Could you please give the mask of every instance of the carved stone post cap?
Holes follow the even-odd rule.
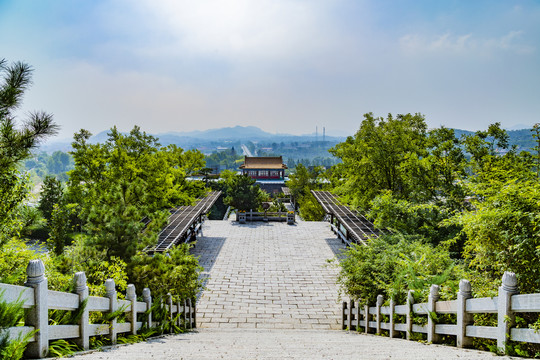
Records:
[[[470,296],[472,293],[471,282],[465,279],[461,279],[459,283],[459,294],[467,296]]]
[[[38,283],[44,280],[45,267],[41,259],[35,259],[30,261],[28,265],[26,270],[27,276],[27,283]]]
[[[413,295],[414,291],[412,290],[408,290],[407,296],[407,300],[411,302],[414,302],[414,297]]]
[[[88,281],[84,272],[77,272],[75,275],[74,280],[75,278],[75,284],[76,292],[79,292],[84,291],[87,287],[86,282]]]
[[[438,297],[439,296],[440,286],[438,285],[432,284],[430,288],[430,296],[434,297]]]
[[[513,272],[506,272],[503,274],[502,281],[502,286],[503,290],[510,292],[513,292],[517,291],[517,278],[515,273]]]
[[[376,303],[379,307],[380,306],[383,304],[384,300],[383,295],[378,295],[377,298]]]
[[[144,301],[149,301],[151,298],[151,292],[149,288],[144,288],[142,292],[143,297]]]
[[[105,282],[105,286],[107,295],[109,296],[113,296],[116,291],[115,287],[115,283],[113,279],[107,279]]]
[[[133,284],[128,284],[127,288],[126,297],[129,300],[135,300],[136,298],[136,292],[135,285]]]

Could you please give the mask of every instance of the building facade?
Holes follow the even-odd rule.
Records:
[[[287,167],[283,162],[282,157],[250,157],[246,156],[244,162],[240,167],[242,174],[247,175],[256,180],[283,180],[285,177],[285,170]]]

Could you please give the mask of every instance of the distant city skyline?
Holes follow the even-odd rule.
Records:
[[[445,126],[467,130],[486,129],[489,124],[500,121],[505,128],[526,127],[540,121],[540,2],[534,0],[418,1],[392,0],[327,0],[305,1],[265,0],[131,1],[125,0],[67,1],[0,0],[0,59],[28,62],[35,69],[33,86],[26,93],[19,122],[29,110],[42,110],[52,113],[62,129],[57,138],[69,138],[82,127],[96,134],[115,125],[123,132],[137,125],[149,133],[192,131],[235,126],[256,126],[270,133],[309,134],[326,127],[326,135],[353,135],[367,111],[383,117],[390,113],[420,113],[425,115],[429,127]]]

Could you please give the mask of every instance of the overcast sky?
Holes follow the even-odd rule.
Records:
[[[34,85],[27,93],[22,111],[44,110],[53,114],[62,129],[59,137],[68,138],[81,127],[96,133],[116,125],[123,131],[138,125],[148,132],[187,131],[239,125],[254,125],[271,132],[300,134],[311,133],[325,126],[328,134],[354,134],[365,112],[377,115],[417,112],[424,114],[430,127],[445,126],[471,130],[485,129],[490,123],[499,121],[506,127],[540,123],[540,1],[534,0],[419,0],[190,0],[78,0],[0,0],[0,57],[10,61],[22,60],[34,66]]]

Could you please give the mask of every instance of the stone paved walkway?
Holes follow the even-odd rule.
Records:
[[[493,353],[436,345],[427,345],[417,342],[351,332],[330,330],[291,330],[285,329],[275,330],[239,329],[211,329],[207,328],[188,333],[151,340],[144,343],[125,346],[85,355],[75,356],[72,360],[130,360],[163,359],[188,360],[207,360],[224,359],[247,360],[259,359],[270,360],[285,360],[289,359],[308,360],[330,359],[341,360],[367,359],[371,360],[388,359],[411,359],[448,360],[452,359],[501,360],[511,358],[504,356],[497,356]]]
[[[242,224],[226,221],[206,221],[204,225],[203,236],[198,239],[194,254],[200,256],[200,263],[205,269],[204,276],[208,277],[205,290],[197,304],[198,327],[203,328],[292,329],[339,329],[340,305],[337,301],[338,291],[335,281],[337,270],[328,265],[327,260],[333,258],[342,248],[341,243],[329,229],[328,223],[320,222],[299,222],[293,226],[282,223],[265,223],[261,222]]]
[[[200,262],[205,268],[207,287],[198,302],[198,328],[194,332],[154,339],[142,343],[111,348],[104,351],[75,356],[73,360],[172,359],[246,359],[341,359],[510,359],[485,352],[433,345],[426,345],[416,342],[336,330],[340,317],[335,283],[336,269],[326,267],[326,259],[332,258],[343,247],[330,231],[327,223],[311,223],[299,222],[295,227],[280,223],[239,225],[222,221],[206,221],[204,227],[204,236],[199,239],[195,253],[201,255]]]

